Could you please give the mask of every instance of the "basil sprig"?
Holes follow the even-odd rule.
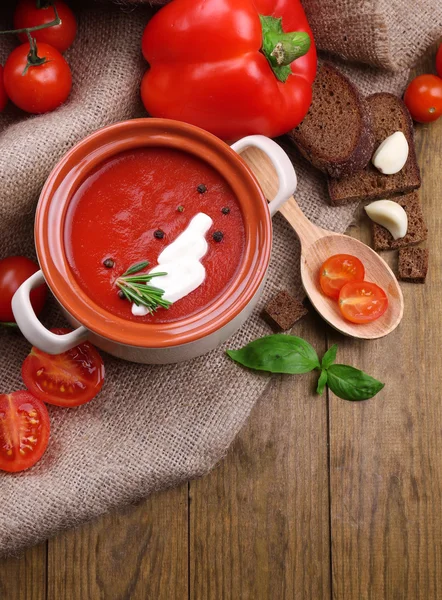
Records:
[[[316,392],[321,395],[327,385],[335,395],[343,399],[354,401],[365,400],[373,397],[383,388],[384,384],[363,372],[351,366],[339,364],[335,364],[337,353],[337,344],[333,345],[324,355],[320,363],[317,353],[309,343],[299,337],[280,334],[275,334],[260,338],[251,342],[239,350],[226,350],[229,357],[243,366],[256,370],[267,371],[272,373],[301,374],[316,370],[320,371]]]
[[[301,374],[309,372],[320,367],[318,356],[312,346],[302,338],[280,334],[275,334],[260,338],[251,342],[246,346],[239,350],[227,350],[227,354],[235,361],[251,369],[267,371],[274,373]]]

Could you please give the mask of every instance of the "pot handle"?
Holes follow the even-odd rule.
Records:
[[[18,289],[14,295],[12,301],[12,308],[16,323],[25,337],[32,345],[49,354],[60,354],[76,346],[87,339],[89,332],[86,328],[82,326],[67,334],[62,335],[58,335],[51,332],[39,321],[35,313],[30,300],[30,294],[33,289],[45,283],[45,281],[42,271],[40,270],[27,279]]]
[[[297,185],[297,176],[293,165],[290,159],[286,153],[278,144],[268,137],[261,135],[252,135],[243,138],[231,145],[231,148],[238,153],[250,146],[256,147],[263,151],[270,159],[277,173],[279,181],[279,189],[274,199],[269,202],[269,210],[272,217],[279,209],[295,192]]]

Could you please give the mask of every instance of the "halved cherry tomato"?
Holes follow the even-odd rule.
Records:
[[[384,314],[388,307],[388,299],[384,290],[372,282],[363,281],[361,282],[350,282],[343,286],[339,295],[339,307],[344,318],[351,322],[359,324],[366,323],[376,320]]]
[[[15,321],[11,305],[12,298],[16,291],[25,280],[39,270],[38,265],[28,258],[20,256],[14,256],[0,260],[0,322],[13,322]],[[32,291],[30,295],[31,303],[37,316],[41,311],[45,303],[47,295],[47,284],[43,284]]]
[[[406,90],[404,96],[404,101],[412,117],[415,121],[423,123],[435,121],[442,115],[442,79],[433,74],[425,74],[417,77],[411,81]]]
[[[29,391],[38,398],[46,403],[66,407],[75,407],[86,403],[93,399],[101,390],[104,379],[104,366],[102,358],[96,349],[89,342],[85,342],[61,355],[49,355],[34,347],[22,365],[22,378]],[[69,333],[69,329],[54,329],[52,333],[61,334]]]
[[[54,1],[58,14],[61,20],[61,24],[31,32],[32,37],[37,41],[49,44],[55,48],[60,52],[63,52],[72,45],[75,38],[77,26],[75,16],[67,4],[60,0]],[[20,0],[17,5],[14,14],[14,29],[22,29],[42,25],[55,20],[55,14],[53,6],[48,1],[46,6],[38,8],[36,0]],[[21,33],[18,38],[24,43],[28,40],[25,33]]]
[[[440,77],[442,78],[442,42],[439,46],[436,56],[436,69],[439,76]]]
[[[6,106],[8,101],[8,96],[7,96],[4,84],[3,77],[3,72],[4,70],[2,65],[0,65],[0,112],[2,112]]]
[[[50,430],[49,415],[46,407],[42,402],[26,391],[19,391],[9,394],[0,395],[0,470],[11,472],[18,472],[27,469],[35,464],[41,457],[47,448]]]
[[[68,99],[72,84],[72,75],[68,64],[58,50],[48,44],[40,43],[37,47],[38,58],[45,59],[45,63],[29,65],[28,58],[30,50],[30,43],[21,45],[11,52],[4,66],[4,83],[7,95],[15,105],[27,112],[34,114],[40,114],[54,110]]]
[[[351,281],[363,281],[365,276],[365,270],[361,261],[356,256],[345,254],[336,254],[327,259],[320,268],[320,286],[324,293],[331,298],[338,299],[341,288],[347,283]]]

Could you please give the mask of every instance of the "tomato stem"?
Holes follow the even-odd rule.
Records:
[[[266,57],[276,76],[281,82],[285,82],[291,73],[291,63],[295,60],[306,54],[310,48],[311,42],[309,34],[303,31],[291,32],[284,32],[282,28],[282,19],[269,16],[260,15],[263,36],[262,51]]]
[[[38,50],[35,38],[32,37],[29,31],[26,31],[30,46],[30,50],[27,56],[27,63],[24,70],[22,74],[23,76],[27,74],[28,69],[32,66],[40,66],[48,62],[47,58],[38,56]]]
[[[3,34],[13,34],[26,33],[36,31],[55,26],[60,25],[62,22],[58,14],[56,6],[51,2],[49,4],[54,10],[54,16],[55,14],[54,20],[48,23],[34,26],[33,27],[9,30],[0,31],[0,35]],[[44,9],[44,6],[40,7]]]

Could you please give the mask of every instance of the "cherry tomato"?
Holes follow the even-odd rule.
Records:
[[[37,50],[38,56],[47,60],[44,64],[27,66],[30,49],[30,44],[26,43],[16,48],[9,56],[4,67],[4,81],[6,92],[13,103],[26,112],[37,114],[48,112],[53,110],[62,104],[68,98],[72,84],[72,78],[69,66],[59,51],[47,44],[42,43],[38,45]]]
[[[404,96],[404,101],[412,117],[415,121],[425,123],[437,120],[442,115],[442,79],[433,74],[425,74],[417,77],[411,81],[406,90]]]
[[[31,34],[39,44],[41,42],[49,44],[55,48],[60,52],[63,52],[72,45],[76,35],[77,26],[75,16],[71,9],[62,0],[55,0],[55,5],[61,20],[61,24],[31,32]],[[20,0],[17,5],[14,14],[14,29],[20,29],[27,28],[49,23],[55,19],[55,15],[54,8],[49,4],[38,9],[36,0]],[[24,43],[28,40],[25,33],[21,33],[18,38]]]
[[[47,403],[64,407],[75,407],[86,403],[93,399],[101,390],[104,380],[104,366],[102,358],[96,349],[87,341],[60,355],[49,355],[34,347],[22,365],[22,378],[29,391],[38,398]],[[53,329],[54,333],[61,335],[69,332],[69,329]]]
[[[39,460],[47,448],[50,430],[49,415],[46,407],[42,402],[26,391],[18,391],[10,394],[0,395],[0,470],[11,472],[18,472],[30,468]]]
[[[39,270],[38,265],[28,258],[20,256],[14,256],[0,260],[0,322],[13,322],[15,321],[11,305],[12,298],[18,288],[25,281],[32,275]],[[32,291],[30,295],[31,303],[37,316],[43,308],[47,297],[47,284],[43,284]]]
[[[375,284],[366,281],[360,282],[350,282],[343,286],[339,295],[339,307],[344,318],[354,323],[367,323],[376,320],[384,314],[388,307],[388,299],[384,290]]]
[[[442,44],[440,44],[436,55],[436,69],[439,76],[440,77],[442,78]]]
[[[2,112],[6,106],[8,101],[8,96],[7,96],[4,84],[3,75],[4,70],[2,65],[0,65],[0,112]]]
[[[365,270],[361,261],[355,256],[344,254],[336,254],[327,259],[320,268],[320,285],[323,292],[328,296],[335,299],[339,299],[339,293],[342,287],[347,283],[351,281],[363,281],[365,276]]]

